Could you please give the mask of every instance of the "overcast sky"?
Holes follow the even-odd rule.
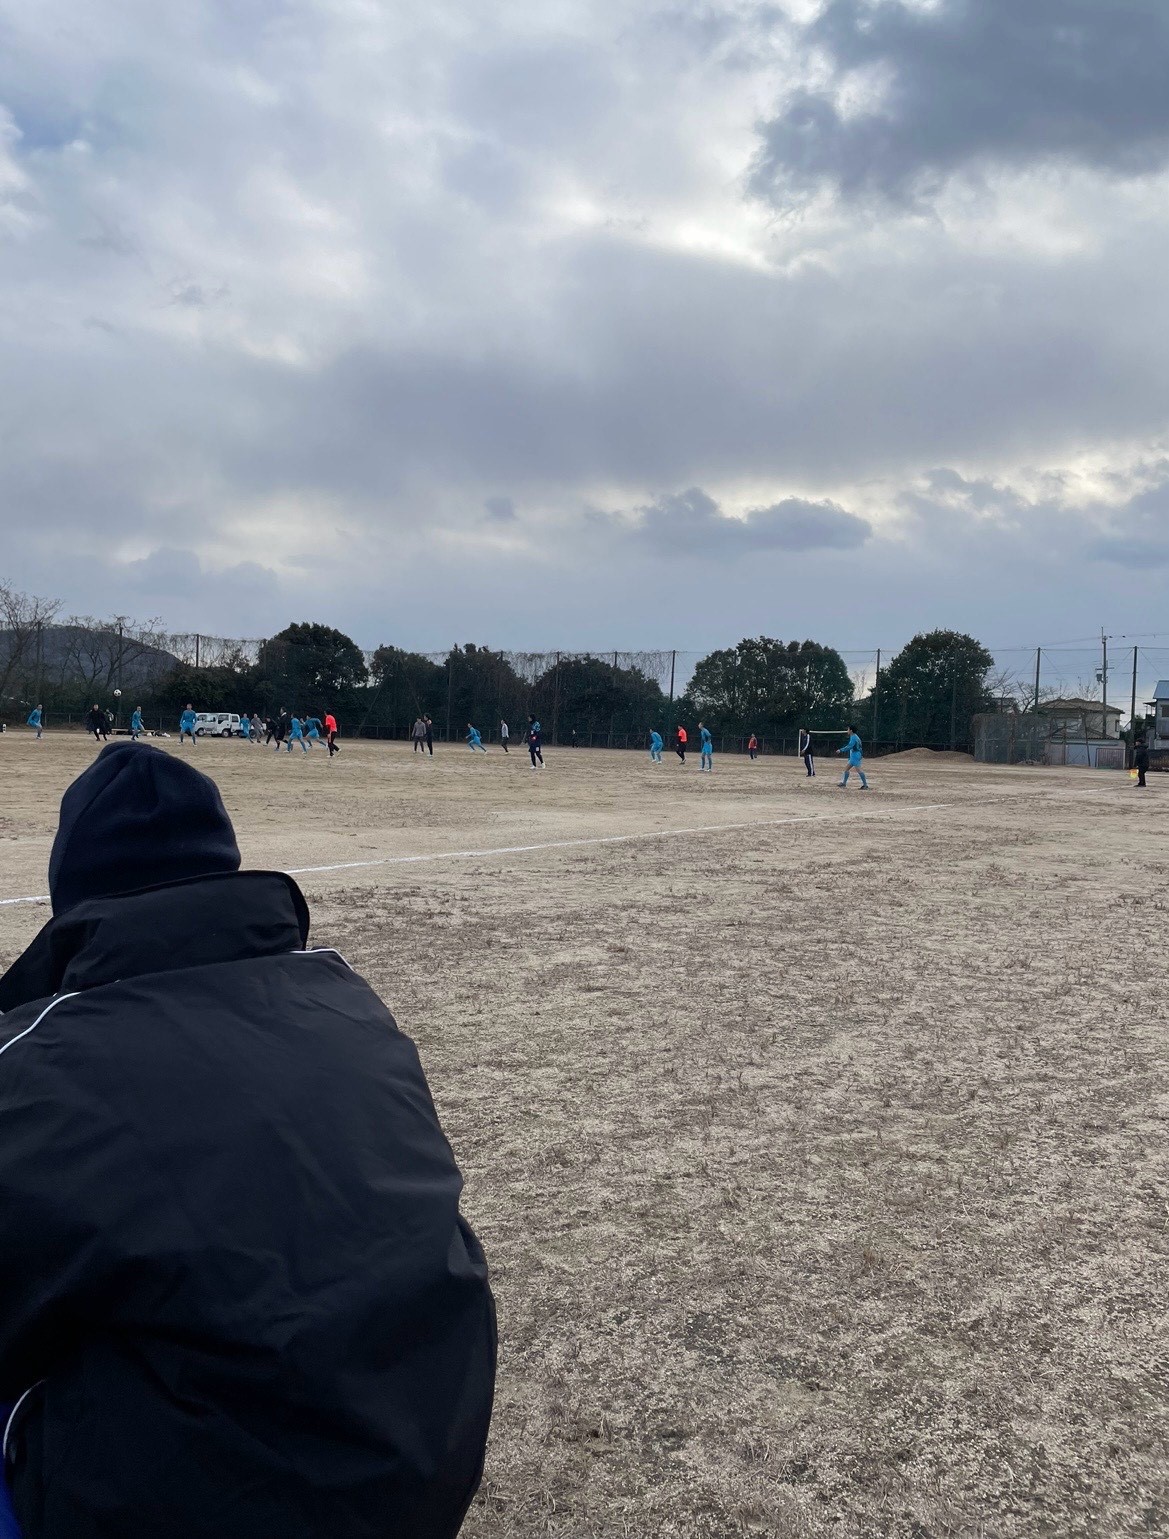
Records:
[[[759,633],[888,648],[935,624],[969,629],[994,646],[1169,626],[1169,9],[1164,0],[541,0],[0,0],[0,576],[82,611],[165,617],[170,626],[254,637],[301,617],[335,622],[364,644],[707,648]]]

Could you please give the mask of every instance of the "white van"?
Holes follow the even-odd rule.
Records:
[[[239,714],[225,713],[201,713],[196,713],[196,724],[195,731],[197,736],[211,736],[228,737],[241,735]]]

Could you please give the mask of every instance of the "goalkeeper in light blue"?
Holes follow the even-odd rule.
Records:
[[[664,741],[661,735],[657,730],[652,730],[650,738],[650,757],[652,762],[658,763],[662,763],[662,753]]]
[[[863,757],[862,744],[854,726],[850,725],[848,729],[849,734],[848,741],[836,752],[848,755],[848,764],[839,783],[840,788],[847,786],[851,770],[856,769],[860,779],[862,791],[870,788],[862,765]]]

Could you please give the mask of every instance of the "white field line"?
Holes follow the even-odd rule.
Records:
[[[811,823],[834,823],[854,819],[879,821],[882,815],[857,812],[835,816],[816,814],[767,820],[699,826],[687,828],[643,831],[619,835],[586,837],[513,846],[439,852],[289,869],[286,874],[299,875],[449,860],[461,860],[560,849],[607,845],[651,839],[662,839]],[[938,810],[949,804],[925,804],[916,806],[889,809],[885,816]],[[0,899],[0,906],[49,902],[47,894]]]

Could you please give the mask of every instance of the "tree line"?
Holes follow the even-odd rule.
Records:
[[[334,711],[350,734],[405,735],[416,715],[432,716],[440,734],[461,735],[468,721],[493,734],[501,717],[517,725],[536,714],[553,740],[630,742],[655,728],[669,735],[677,725],[703,721],[718,738],[741,739],[753,733],[765,742],[794,738],[800,728],[837,730],[852,722],[871,743],[967,747],[973,715],[994,705],[986,678],[994,660],[975,638],[943,629],[914,636],[875,678],[859,689],[838,650],[818,642],[751,637],[702,657],[683,691],[673,697],[647,667],[604,657],[552,654],[522,668],[515,655],[470,643],[452,648],[442,659],[387,644],[368,654],[340,630],[313,622],[295,622],[253,650],[219,648],[195,659],[173,655],[160,622],[135,626],[125,619],[59,618],[59,606],[0,585],[0,716],[10,719],[39,702],[51,712],[78,712],[122,689],[124,706],[166,718],[190,701],[203,711]]]

